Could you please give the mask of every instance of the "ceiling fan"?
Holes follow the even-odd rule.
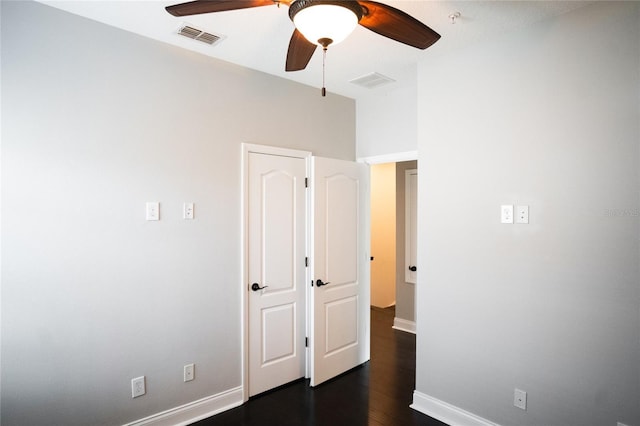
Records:
[[[321,45],[325,53],[329,45],[338,43],[346,38],[358,24],[381,35],[416,48],[425,49],[437,41],[441,36],[424,24],[401,10],[375,1],[365,0],[197,0],[166,7],[167,12],[175,16],[183,16],[226,11],[272,5],[276,4],[278,8],[282,4],[289,6],[289,16],[296,27],[289,43],[285,67],[285,71],[297,71],[305,69],[317,47]],[[323,97],[326,92],[323,86]]]

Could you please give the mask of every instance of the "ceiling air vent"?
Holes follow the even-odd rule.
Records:
[[[392,79],[376,72],[373,72],[349,81],[352,83],[366,88],[372,89],[386,84],[396,82]]]
[[[197,40],[210,45],[213,45],[222,40],[223,38],[222,36],[216,35],[196,28],[190,25],[184,25],[178,30],[178,34],[192,39]]]

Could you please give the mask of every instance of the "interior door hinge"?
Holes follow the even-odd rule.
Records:
[[[305,337],[305,347],[308,347],[308,337]]]
[[[305,188],[308,188],[308,178],[305,177]]]
[[[308,267],[308,257],[305,257],[305,267]]]

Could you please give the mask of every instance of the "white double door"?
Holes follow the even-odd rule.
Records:
[[[277,155],[256,149],[247,151],[247,261],[247,353],[248,395],[252,396],[302,377],[309,377],[312,387],[369,360],[369,319],[368,168],[364,165],[345,161],[306,156],[292,151],[276,150]]]

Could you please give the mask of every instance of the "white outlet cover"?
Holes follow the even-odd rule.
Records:
[[[195,379],[195,367],[193,363],[192,364],[188,364],[184,366],[184,382],[186,382],[191,381]]]
[[[146,393],[145,379],[145,376],[141,376],[131,380],[132,399],[143,395]]]
[[[527,398],[527,393],[524,391],[516,388],[514,391],[514,406],[515,406],[522,409],[522,410],[526,410]]]

